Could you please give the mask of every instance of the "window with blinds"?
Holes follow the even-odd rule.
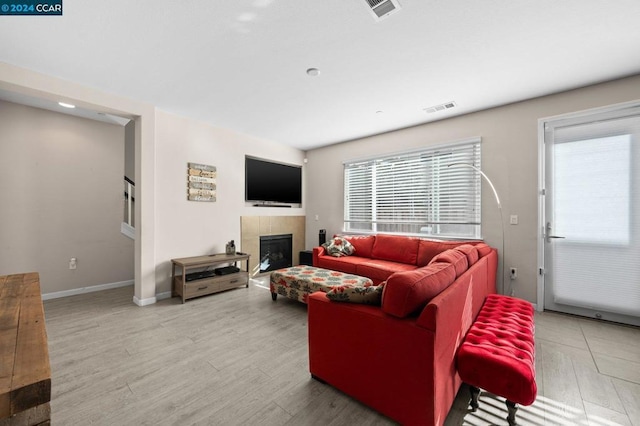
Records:
[[[465,163],[480,168],[480,137],[463,142],[414,152],[404,153],[377,158],[344,163],[344,194],[345,232],[358,232],[387,233],[454,238],[481,238],[480,224],[481,176],[473,168],[449,166],[458,163]]]

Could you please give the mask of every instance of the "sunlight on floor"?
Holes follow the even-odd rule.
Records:
[[[569,426],[579,425],[590,426],[622,426],[624,425],[608,419],[593,415],[586,415],[584,410],[567,405],[539,395],[534,404],[526,407],[518,405],[518,410],[516,416],[518,425],[542,426],[546,425]],[[483,426],[501,424],[506,424],[507,411],[504,398],[482,391],[480,398],[480,406],[476,412],[468,412],[464,417],[464,425],[477,426]]]
[[[270,288],[268,278],[263,277],[259,277],[257,278],[252,278],[251,277],[250,282],[253,286],[268,290],[270,291]]]
[[[630,418],[635,412],[633,406],[623,408],[622,402],[612,403],[617,399],[612,396],[609,400],[598,402],[598,395],[603,396],[600,392],[586,391],[591,399],[583,397],[567,384],[562,385],[564,376],[556,378],[558,388],[550,388],[554,393],[554,399],[541,395],[541,389],[536,400],[531,406],[518,406],[516,417],[519,426],[631,426]],[[471,412],[468,407],[469,397],[469,387],[463,384],[445,424],[449,426],[467,425],[472,426],[507,425],[507,408],[504,399],[483,390],[480,395],[480,406],[476,412]],[[568,335],[575,345],[575,337],[582,334],[575,332],[575,318],[551,314],[537,315],[537,321],[542,321],[537,331],[543,334],[548,340],[541,339],[555,355],[551,358],[563,360],[565,366],[579,365],[586,358],[591,361],[593,355],[586,351],[586,356],[578,349],[560,344],[567,339],[567,334],[558,334],[559,326],[565,326],[569,330]],[[600,328],[606,327],[606,333],[620,337],[626,346],[638,336],[633,329],[621,328],[611,328],[606,324],[586,322],[591,331],[596,326]],[[269,291],[269,276],[267,274],[250,279],[251,286],[260,288],[260,291]],[[594,386],[602,392],[602,386],[608,384],[613,389],[612,377],[601,375]],[[635,395],[635,384],[629,384],[630,395]],[[553,377],[559,372],[553,372]]]

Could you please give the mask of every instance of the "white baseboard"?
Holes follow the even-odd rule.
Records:
[[[141,307],[149,305],[154,304],[158,301],[156,297],[141,299],[137,298],[134,294],[133,299],[133,303]]]
[[[46,300],[59,298],[77,295],[87,293],[122,287],[131,286],[134,284],[134,280],[129,280],[118,282],[98,285],[79,288],[50,293],[42,294],[42,300]]]
[[[144,299],[140,299],[135,296],[133,298],[133,302],[137,305],[142,307],[145,306],[157,303],[159,301],[164,299],[168,299],[172,297],[172,295],[171,291],[167,291],[169,292],[164,292],[156,294],[156,296],[154,297]]]
[[[42,294],[42,300],[48,300],[72,296],[81,294],[106,290],[134,285],[134,280],[128,280],[119,282],[90,286],[62,291]],[[143,299],[138,299],[134,294],[133,301],[137,306],[146,306],[155,303],[160,300],[167,299],[172,297],[171,291],[159,293],[154,297]]]

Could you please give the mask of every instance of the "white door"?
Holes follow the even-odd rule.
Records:
[[[541,224],[544,249],[544,309],[564,312],[631,324],[640,325],[640,106],[627,106],[544,121],[544,219]]]

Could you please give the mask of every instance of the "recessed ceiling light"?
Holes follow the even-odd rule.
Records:
[[[377,109],[376,114],[381,114],[384,112],[382,110],[378,110]]]
[[[320,74],[320,70],[316,68],[310,68],[306,70],[306,73],[310,76],[317,76]]]
[[[63,102],[58,102],[59,105],[66,108],[75,108],[75,105]]]

